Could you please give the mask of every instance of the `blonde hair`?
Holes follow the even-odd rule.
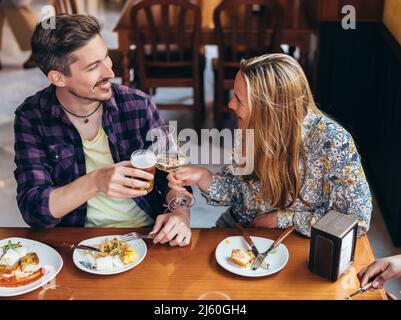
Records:
[[[302,143],[302,126],[304,118],[309,111],[322,114],[316,106],[306,77],[301,67],[296,60],[285,54],[268,54],[246,60],[242,60],[240,64],[240,71],[246,82],[248,105],[251,112],[244,129],[254,129],[254,164],[256,176],[260,179],[264,198],[269,201],[272,207],[282,209],[290,205],[298,198],[303,201],[299,194],[302,186],[299,164],[305,165],[305,156]],[[252,176],[244,178],[249,180]]]

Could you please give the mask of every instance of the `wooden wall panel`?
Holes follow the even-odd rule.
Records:
[[[384,0],[301,0],[304,6],[310,14],[314,15],[318,21],[340,21],[343,17],[341,11],[344,5],[352,5],[356,8],[357,21],[360,22],[366,21],[375,22],[381,22],[383,16]]]

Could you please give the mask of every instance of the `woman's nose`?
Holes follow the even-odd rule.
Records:
[[[228,108],[234,111],[236,110],[235,102],[234,99],[231,99],[228,104]]]

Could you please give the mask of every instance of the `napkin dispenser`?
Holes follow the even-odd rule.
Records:
[[[309,270],[319,275],[332,281],[336,281],[353,262],[355,253],[358,224],[355,217],[331,210],[312,226],[311,233],[311,238],[309,256]]]

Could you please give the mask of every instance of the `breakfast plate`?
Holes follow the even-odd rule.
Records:
[[[16,237],[9,238],[0,240],[0,297],[6,297],[15,296],[27,293],[45,285],[53,279],[60,271],[63,265],[63,260],[58,252],[46,244],[36,241],[28,239]]]
[[[279,272],[287,264],[289,257],[289,253],[285,245],[281,244],[270,253],[265,260],[269,264],[269,268],[263,268],[261,267],[256,270],[252,270],[249,263],[247,266],[242,266],[234,262],[232,255],[233,250],[238,251],[239,248],[245,252],[251,249],[242,236],[233,236],[225,239],[220,242],[215,251],[215,256],[218,264],[223,268],[228,271],[241,276],[250,277],[261,277],[270,275]],[[258,237],[252,237],[251,238],[260,253],[264,251],[275,241],[269,239]]]
[[[74,250],[73,257],[73,261],[76,267],[86,272],[99,275],[112,275],[127,271],[138,265],[145,257],[147,253],[147,247],[145,242],[141,239],[124,242],[119,241],[119,235],[111,235],[92,238],[80,242],[79,245],[85,245],[97,248],[101,250],[101,252],[78,249]]]

